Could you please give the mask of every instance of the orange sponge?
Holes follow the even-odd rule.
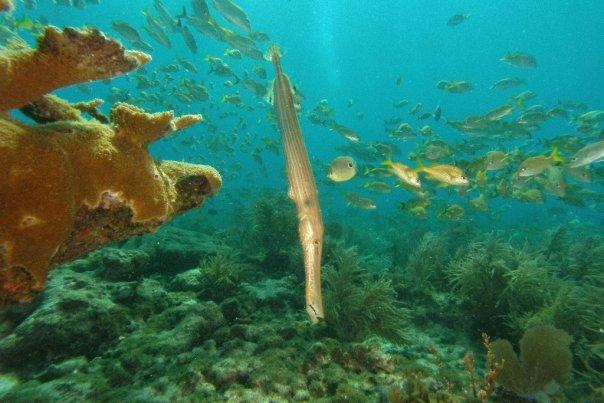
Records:
[[[111,111],[112,124],[108,125],[76,119],[31,126],[0,117],[0,160],[5,171],[0,176],[0,307],[10,303],[27,301],[43,288],[48,270],[53,266],[76,258],[105,243],[133,235],[151,231],[176,214],[200,205],[205,198],[214,194],[221,187],[221,176],[212,167],[173,162],[155,162],[147,152],[147,145],[154,140],[177,129],[183,128],[201,120],[201,115],[189,115],[175,119],[171,112],[148,114],[135,106],[119,103]]]

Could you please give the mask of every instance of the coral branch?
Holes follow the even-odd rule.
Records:
[[[82,112],[86,113],[101,123],[109,123],[109,118],[97,109],[105,102],[103,100],[96,98],[86,102],[81,102],[73,104],[72,103],[72,107]]]
[[[173,112],[164,112],[152,114],[145,113],[143,110],[132,105],[121,103],[117,103],[113,108],[111,112],[111,119],[119,136],[122,136],[132,143],[144,146],[162,137],[167,134],[190,126],[203,120],[202,115],[186,115],[173,119]]]
[[[58,29],[54,27],[47,27],[42,36],[38,38],[38,50],[29,49],[16,51],[4,50],[0,53],[0,112],[23,106],[38,99],[56,89],[78,83],[110,78],[136,69],[150,60],[150,55],[135,51],[126,51],[119,42],[109,39],[96,29],[77,30],[72,28]]]
[[[24,114],[33,120],[38,123],[48,123],[60,121],[85,121],[82,116],[81,112],[84,112],[101,123],[109,123],[109,119],[103,113],[98,110],[98,107],[103,104],[103,100],[99,99],[94,99],[90,101],[72,104],[54,95],[46,95],[41,98],[24,106],[20,109]]]
[[[11,11],[14,7],[13,1],[11,0],[0,0],[0,12],[2,12]]]
[[[60,121],[84,121],[79,110],[75,108],[66,101],[53,95],[45,95],[39,99],[24,106],[20,110],[27,116],[38,123],[48,123]]]
[[[173,120],[175,130],[181,130],[188,127],[192,125],[203,121],[203,119],[202,115],[198,114],[193,114],[189,115],[184,115]]]

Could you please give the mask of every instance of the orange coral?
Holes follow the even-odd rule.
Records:
[[[13,1],[11,0],[0,0],[0,12],[11,11],[14,7]]]
[[[0,306],[13,301],[26,301],[42,288],[49,268],[77,257],[104,243],[151,230],[174,215],[197,205],[220,188],[221,178],[217,171],[210,167],[170,162],[155,162],[147,152],[147,144],[163,135],[201,120],[201,116],[195,114],[174,120],[171,112],[148,114],[131,105],[117,104],[112,111],[113,126],[79,120],[63,121],[33,126],[25,125],[9,119],[0,119],[0,159],[9,169],[0,178],[0,299]]]
[[[108,39],[99,31],[95,29],[78,30],[71,28],[60,30],[54,27],[47,27],[42,36],[38,38],[38,49],[4,50],[0,53],[0,111],[5,111],[23,106],[58,88],[78,83],[109,78],[134,70],[150,60],[150,56],[136,51],[126,51],[119,42]]]
[[[151,231],[176,214],[199,205],[221,187],[221,176],[211,167],[172,162],[155,162],[149,154],[146,145],[165,135],[203,120],[200,114],[174,118],[172,111],[149,114],[134,106],[122,103],[115,104],[111,112],[111,121],[96,108],[103,102],[98,100],[73,105],[55,96],[45,94],[57,88],[81,82],[108,78],[133,70],[151,59],[141,52],[126,51],[118,42],[109,39],[97,30],[58,29],[49,26],[38,40],[38,50],[3,51],[0,55],[0,159],[3,171],[0,179],[0,308],[9,303],[29,301],[43,288],[48,270],[54,266],[78,257],[107,242]],[[29,126],[11,119],[7,111],[17,107],[40,125]],[[97,120],[88,122],[82,116],[83,111]]]

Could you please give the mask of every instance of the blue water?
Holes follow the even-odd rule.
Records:
[[[268,33],[272,43],[278,43],[285,49],[284,68],[306,97],[303,106],[310,110],[320,99],[327,99],[336,112],[336,120],[354,128],[365,142],[386,140],[383,121],[396,115],[399,111],[392,108],[393,101],[407,99],[410,104],[405,110],[420,101],[428,111],[440,104],[446,117],[460,119],[468,115],[484,113],[502,104],[509,96],[529,88],[538,95],[531,103],[552,106],[559,100],[575,100],[583,102],[595,109],[601,104],[604,84],[601,68],[604,63],[604,45],[602,41],[604,4],[596,1],[552,1],[545,4],[523,1],[460,1],[450,5],[437,1],[350,1],[240,1],[255,29]],[[124,20],[136,27],[144,23],[143,8],[152,9],[152,2],[136,1],[124,7],[122,2],[104,0],[100,6],[89,6],[82,10],[57,6],[41,1],[31,17],[43,16],[56,26],[84,25],[97,27],[110,34],[117,35],[110,27],[111,20]],[[201,59],[207,54],[220,56],[226,45],[201,35],[192,29],[200,49],[197,55],[191,55],[179,35],[172,34],[173,49],[163,48],[142,32],[143,37],[154,46],[153,61],[145,67],[150,70],[172,62],[175,56],[182,56],[198,65],[200,72],[194,76],[197,80],[216,83],[211,99],[219,103],[220,96],[234,90],[221,88],[221,77],[206,75],[206,63]],[[301,118],[302,127],[311,157],[326,164],[339,153],[334,148],[347,142],[326,128],[316,126]],[[227,176],[232,163],[237,160],[254,173],[254,167],[245,154],[226,157],[205,153],[199,158],[227,174],[224,193],[239,185],[239,171]],[[199,126],[173,139],[154,144],[153,151],[157,157],[190,160],[189,151],[181,145],[176,152],[167,145],[191,134],[201,138],[212,135]],[[498,61],[508,51],[522,51],[532,53],[539,63],[537,69],[521,69]],[[281,158],[265,155],[271,178],[254,175],[254,182],[262,186],[285,186],[281,173]],[[278,134],[265,121],[264,111],[245,115],[252,133],[277,138]],[[443,80],[470,80],[475,90],[461,95],[443,93],[434,84]],[[488,89],[495,81],[508,76],[519,76],[527,80],[526,86],[494,93]],[[561,119],[545,123],[542,132],[545,137],[570,132],[574,129]],[[200,103],[188,106],[175,102],[177,113],[201,112],[211,119],[215,111]],[[434,126],[434,131],[442,138],[453,141],[462,140],[462,135],[441,123]],[[446,26],[447,18],[456,13],[470,14],[468,20],[455,27]],[[248,61],[228,61],[238,73],[260,63]],[[87,99],[84,95],[72,89],[63,89],[58,94],[74,99]],[[103,97],[109,86],[97,83],[91,85],[94,95]],[[186,2],[166,2],[167,7],[175,16]],[[381,209],[388,209],[399,199],[392,195],[380,203]],[[116,78],[110,85],[119,88],[129,88],[125,78]],[[393,85],[396,75],[403,76],[403,86]],[[245,91],[240,91],[252,105],[257,101]],[[358,111],[365,114],[364,120],[358,120],[355,116]],[[345,107],[348,99],[355,100],[352,108]],[[28,11],[21,9],[14,14],[17,18]],[[228,134],[230,127],[226,125],[220,129]],[[269,74],[272,66],[264,62]],[[405,152],[413,148],[403,146]],[[329,200],[324,208],[329,211]]]

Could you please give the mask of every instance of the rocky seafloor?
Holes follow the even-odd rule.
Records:
[[[325,282],[327,322],[311,327],[303,308],[303,272],[295,270],[298,255],[295,231],[285,231],[262,238],[258,235],[281,220],[285,227],[296,224],[279,216],[288,212],[268,212],[267,202],[253,213],[254,225],[244,227],[249,237],[241,240],[242,231],[204,231],[168,226],[155,233],[108,246],[51,271],[46,288],[34,302],[1,311],[0,334],[0,400],[5,402],[94,401],[162,402],[167,401],[355,401],[411,402],[416,401],[481,401],[481,392],[498,401],[522,401],[526,400],[489,381],[489,374],[478,328],[489,329],[489,325],[477,326],[476,321],[488,321],[477,314],[469,300],[460,301],[459,293],[472,294],[473,289],[459,289],[454,278],[477,261],[457,253],[445,259],[445,248],[436,248],[437,236],[427,233],[408,255],[405,269],[419,279],[425,266],[434,274],[441,270],[453,279],[449,282],[423,278],[423,287],[409,286],[409,278],[392,271],[375,271],[385,262],[343,246],[343,241],[327,240]],[[582,385],[556,391],[559,401],[583,395],[599,379],[583,368],[583,377],[595,377]],[[501,267],[502,261],[518,254],[500,243],[479,264]],[[486,312],[506,304],[502,297],[497,301],[482,301]],[[360,300],[357,313],[344,305],[352,296]],[[494,329],[492,337],[520,334]],[[544,300],[543,311],[561,308]],[[546,315],[540,311],[516,316],[523,318]],[[373,274],[359,274],[358,261]],[[587,362],[597,369],[601,362],[589,356]],[[328,225],[329,232],[337,235],[343,229]],[[510,274],[521,270],[510,262]],[[353,282],[359,289],[343,290]],[[505,293],[516,292],[507,285]],[[580,314],[574,321],[580,327]],[[516,294],[514,300],[528,296]],[[528,288],[530,279],[522,278]]]
[[[437,379],[438,369],[428,347],[438,345],[440,337],[421,332],[416,333],[413,344],[396,345],[376,339],[358,343],[343,343],[321,334],[321,330],[310,326],[305,316],[299,282],[294,276],[266,278],[218,287],[195,265],[220,250],[207,235],[170,228],[145,238],[143,245],[106,248],[52,271],[47,287],[35,305],[4,312],[0,356],[5,371],[0,380],[0,392],[4,401],[74,401],[123,399],[127,401],[205,401],[218,400],[283,401],[338,397],[344,401],[385,398],[392,387],[402,387],[409,382],[407,371],[411,368],[416,380],[434,391],[442,387]],[[441,347],[443,354],[461,360],[465,352],[462,347]]]

